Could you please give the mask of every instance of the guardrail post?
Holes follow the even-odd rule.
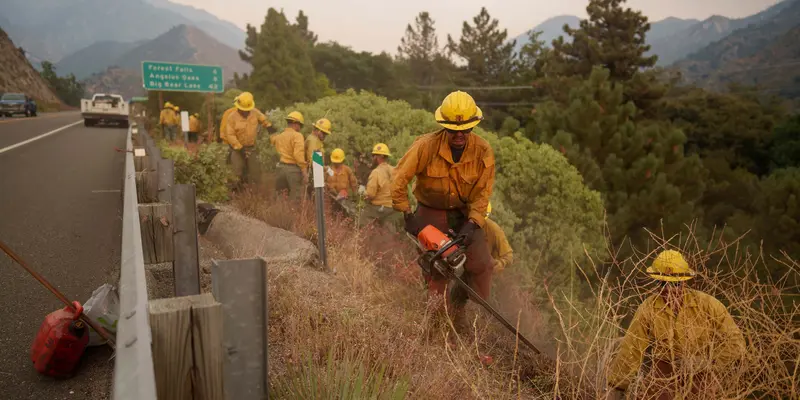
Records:
[[[268,314],[266,267],[266,260],[258,259],[212,261],[212,290],[214,297],[222,304],[223,324],[223,344],[225,352],[224,369],[224,382],[226,398],[240,400],[261,400],[268,397],[267,372],[268,350],[267,346]]]
[[[196,214],[195,186],[191,184],[179,184],[172,187],[172,198],[174,221],[174,233],[173,237],[174,257],[173,269],[174,276],[175,296],[195,295],[200,293],[200,281],[198,244]]]
[[[158,161],[158,184],[157,182],[158,198],[158,202],[170,203],[172,200],[172,188],[174,184],[174,161],[170,159],[162,159]]]
[[[210,293],[201,295],[154,300],[149,303],[150,323],[152,328],[153,342],[153,355],[158,399],[183,400],[223,400],[223,360],[224,356],[222,343],[223,327],[221,306]]]

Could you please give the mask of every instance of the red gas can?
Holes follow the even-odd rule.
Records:
[[[76,300],[72,306],[51,313],[45,318],[33,343],[31,350],[31,356],[35,369],[42,374],[55,377],[68,377],[72,376],[77,365],[86,348],[89,338],[88,331],[83,321],[78,320],[84,308]]]

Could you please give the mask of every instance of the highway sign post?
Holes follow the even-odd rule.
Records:
[[[325,230],[324,207],[324,180],[323,155],[322,151],[317,150],[312,153],[312,164],[313,180],[315,191],[317,214],[316,212],[317,224],[318,244],[320,257],[324,268],[328,268],[327,261],[327,257],[325,243]]]
[[[191,92],[220,93],[224,91],[223,67],[190,64],[144,61],[142,67],[143,86],[147,90]]]

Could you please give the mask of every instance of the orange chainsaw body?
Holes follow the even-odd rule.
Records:
[[[429,225],[422,229],[418,235],[418,240],[424,248],[430,251],[438,251],[449,243],[452,239],[432,225]],[[449,248],[442,254],[442,258],[446,259],[458,250],[458,245]]]

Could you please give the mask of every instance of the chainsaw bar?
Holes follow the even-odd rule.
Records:
[[[465,282],[458,276],[449,270],[443,271],[438,262],[431,262],[431,267],[434,268],[446,278],[451,280],[455,280],[468,294],[471,299],[480,305],[500,322],[522,342],[536,354],[541,354],[540,350],[524,336],[501,314],[490,305],[487,301],[482,298]],[[427,250],[410,234],[406,231],[406,235],[415,243],[422,254],[419,256],[418,261],[424,255]],[[454,239],[449,246],[443,248],[438,251],[431,261],[435,261],[448,247],[460,243],[460,240]]]

